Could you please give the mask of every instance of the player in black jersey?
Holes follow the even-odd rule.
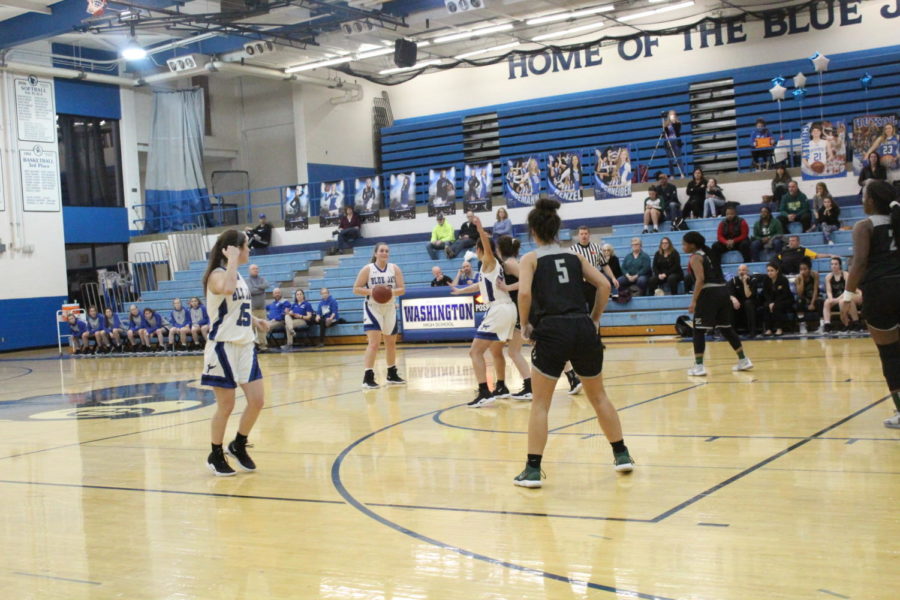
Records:
[[[502,263],[505,280],[503,290],[508,291],[514,304],[518,307],[518,295],[519,249],[521,244],[519,240],[505,234],[497,241],[497,247]],[[507,345],[507,353],[523,379],[523,386],[521,390],[511,394],[510,398],[517,400],[531,400],[532,394],[531,379],[527,361],[522,354],[522,349],[524,342],[521,332],[521,320],[517,319],[515,330]]]
[[[709,258],[709,250],[702,235],[695,231],[690,231],[684,235],[682,242],[684,252],[691,255],[689,262],[689,268],[694,278],[695,284],[689,312],[694,314],[693,341],[695,356],[695,365],[687,371],[689,376],[707,376],[704,364],[703,365],[707,331],[718,328],[737,354],[739,361],[732,369],[738,372],[754,368],[751,361],[744,355],[741,342],[733,327],[732,306],[729,292],[720,266]]]
[[[529,422],[528,453],[525,469],[514,479],[515,485],[532,488],[542,487],[541,461],[548,435],[548,413],[554,389],[567,361],[571,361],[573,368],[582,379],[584,390],[596,414],[601,427],[612,447],[615,469],[621,472],[631,472],[634,463],[624,443],[618,414],[606,394],[602,381],[603,349],[597,332],[600,317],[609,297],[610,285],[604,276],[581,256],[559,246],[558,235],[561,222],[556,210],[561,206],[558,201],[545,199],[536,202],[528,217],[528,225],[538,248],[524,256],[519,267],[519,284],[518,305],[523,335],[534,342],[532,354],[532,382],[533,398]],[[589,315],[582,288],[582,280],[586,280],[597,288],[594,307]]]
[[[886,427],[900,429],[900,200],[896,200],[893,188],[884,181],[872,181],[866,185],[863,196],[863,206],[868,218],[856,223],[853,230],[854,255],[840,305],[842,320],[846,326],[850,321],[850,308],[858,293],[857,289],[861,287],[865,298],[864,308],[868,329],[880,355],[883,372],[895,406],[895,414],[883,422]]]

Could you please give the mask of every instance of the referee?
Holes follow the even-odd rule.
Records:
[[[572,245],[569,249],[574,253],[583,256],[591,266],[596,268],[608,277],[614,290],[613,297],[617,296],[618,281],[613,275],[603,252],[600,244],[591,241],[591,234],[589,228],[585,225],[578,227],[578,235],[577,242]],[[589,311],[593,310],[593,306],[596,295],[596,288],[587,281],[583,281],[582,285],[587,303]]]

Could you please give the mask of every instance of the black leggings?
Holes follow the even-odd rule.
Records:
[[[732,326],[724,326],[718,328],[721,333],[735,351],[739,350],[742,346],[741,340]],[[706,341],[705,335],[708,330],[702,329],[694,328],[693,333],[693,344],[695,355],[703,355],[705,351]]]

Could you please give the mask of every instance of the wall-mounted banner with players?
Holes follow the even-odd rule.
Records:
[[[455,186],[455,167],[445,167],[429,170],[428,205],[428,216],[433,217],[440,213],[446,215],[451,215],[455,214],[456,187]]]
[[[284,191],[285,204],[284,208],[285,220],[285,230],[308,229],[309,209],[309,192],[308,185],[304,184],[300,185],[286,187]]]
[[[398,173],[390,175],[389,184],[389,220],[414,219],[416,215],[415,211],[416,197],[416,175],[414,171],[407,173]]]
[[[548,191],[550,197],[561,202],[577,202],[582,201],[582,187],[581,183],[582,169],[582,160],[579,152],[548,153],[546,166]]]
[[[354,206],[355,210],[360,218],[362,223],[369,223],[378,222],[380,219],[379,211],[382,197],[381,192],[381,181],[380,176],[372,176],[355,179]]]
[[[464,212],[472,211],[477,212],[490,212],[492,208],[493,163],[485,163],[466,165],[464,169]]]
[[[615,144],[601,148],[594,148],[596,161],[593,173],[593,191],[595,200],[600,200],[630,197],[632,192],[632,167],[630,146],[626,144]]]
[[[801,133],[802,155],[802,164],[801,169],[802,179],[809,180],[842,177],[846,174],[846,124],[841,120],[808,122],[803,128]]]
[[[509,208],[533,206],[539,198],[541,181],[540,162],[538,156],[526,156],[506,160],[506,171],[504,179],[504,194]]]
[[[900,138],[898,138],[898,117],[894,114],[882,114],[880,115],[866,115],[855,117],[853,121],[853,138],[852,142],[854,174],[859,175],[864,165],[868,163],[868,157],[873,152],[877,152],[879,156],[879,163],[885,167],[889,180],[895,180],[900,178]]]
[[[324,227],[335,226],[339,224],[341,213],[344,206],[345,190],[345,185],[343,181],[332,181],[320,183],[320,210],[319,217],[320,227]]]

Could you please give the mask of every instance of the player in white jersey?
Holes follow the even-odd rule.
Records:
[[[252,316],[249,288],[238,272],[238,266],[249,261],[249,248],[247,236],[238,230],[229,230],[220,234],[212,250],[203,280],[211,323],[204,353],[204,365],[201,377],[201,384],[213,387],[218,408],[211,422],[211,440],[212,450],[207,461],[208,467],[216,476],[230,476],[236,473],[226,460],[223,442],[227,422],[234,408],[236,388],[239,384],[247,399],[247,406],[242,414],[235,439],[227,446],[227,453],[236,458],[243,471],[254,471],[256,467],[246,450],[248,436],[264,404],[264,390],[254,344],[254,326],[267,332],[268,322]]]
[[[478,383],[478,394],[474,400],[468,403],[468,407],[477,408],[493,403],[494,399],[509,397],[511,393],[505,384],[505,361],[503,350],[505,342],[512,337],[517,319],[517,309],[504,285],[505,276],[502,265],[497,257],[494,242],[484,229],[479,218],[475,217],[473,221],[479,234],[479,239],[476,245],[476,254],[481,264],[479,283],[463,288],[454,288],[451,293],[456,294],[472,293],[476,290],[480,291],[482,301],[489,306],[488,311],[476,332],[469,353]],[[483,354],[488,350],[492,353],[496,377],[495,389],[491,392],[487,383],[487,369]]]
[[[376,244],[371,263],[364,266],[359,272],[353,288],[354,294],[366,297],[363,303],[364,317],[364,329],[368,340],[364,362],[365,371],[362,385],[364,389],[375,389],[379,387],[374,375],[374,364],[380,344],[384,341],[387,366],[387,385],[402,385],[406,383],[398,374],[396,364],[397,309],[396,297],[404,295],[405,289],[403,273],[397,265],[389,262],[389,246],[385,243],[381,242]],[[372,290],[377,285],[384,285],[392,289],[393,296],[389,302],[382,304],[376,302],[371,298]]]

